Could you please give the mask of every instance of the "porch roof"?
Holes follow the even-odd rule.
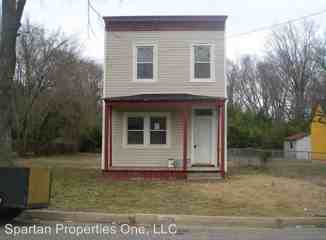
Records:
[[[216,97],[201,95],[197,95],[181,93],[175,93],[169,94],[171,93],[167,94],[141,94],[135,95],[123,96],[108,98],[104,99],[113,102],[178,102],[199,101],[205,101],[214,102],[218,101],[223,102],[227,99],[226,98]]]

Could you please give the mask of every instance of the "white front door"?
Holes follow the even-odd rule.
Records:
[[[207,165],[213,165],[212,152],[212,140],[213,128],[212,123],[213,111],[210,109],[195,109],[193,115],[194,119],[193,140],[193,156],[194,158],[192,164]]]

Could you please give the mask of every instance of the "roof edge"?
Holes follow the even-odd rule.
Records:
[[[214,31],[225,31],[225,24],[227,17],[226,15],[166,15],[164,16],[109,16],[103,17],[105,24],[105,28],[107,32],[114,31],[203,31],[207,30]]]
[[[302,139],[311,135],[305,132],[299,132],[301,133],[294,134],[289,136],[284,139],[287,141],[294,141]]]
[[[108,97],[102,98],[102,100],[106,100],[112,102],[119,102],[123,101],[134,102],[173,102],[204,101],[226,101],[227,99],[228,98],[202,95],[185,94],[179,93],[181,94],[140,94],[123,96],[113,97]]]
[[[226,15],[159,15],[155,16],[151,15],[141,15],[137,16],[133,15],[135,16],[103,16],[103,19],[106,20],[118,22],[141,21],[139,22],[154,21],[165,22],[184,21],[188,21],[193,22],[200,21],[224,21],[229,17]]]

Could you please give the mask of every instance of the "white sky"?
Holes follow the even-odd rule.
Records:
[[[93,0],[94,7],[104,16],[129,15],[194,15],[198,14],[203,15],[207,14],[228,15],[227,26],[227,36],[250,31],[257,28],[268,26],[313,13],[326,9],[326,0],[223,0],[117,0]],[[92,25],[94,29],[95,35],[89,35],[87,29],[87,0],[27,0],[27,3],[24,16],[29,18],[32,23],[42,24],[45,28],[56,30],[60,28],[67,34],[79,39],[83,46],[84,55],[99,61],[103,61],[103,38],[104,28],[102,20],[94,14],[92,14]],[[264,48],[266,35],[267,37],[270,31],[264,31],[240,37],[228,38],[227,43],[227,55],[229,58],[236,59],[242,54],[255,54],[259,55]],[[326,13],[320,16],[312,18],[318,24],[326,31]]]

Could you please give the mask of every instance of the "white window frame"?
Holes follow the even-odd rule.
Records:
[[[157,58],[158,53],[157,48],[157,44],[153,43],[134,43],[133,46],[133,76],[132,80],[133,82],[148,83],[156,82],[158,80],[157,76],[158,62],[158,56]],[[153,78],[151,79],[138,79],[137,76],[137,47],[147,47],[145,46],[153,47]]]
[[[125,140],[127,145],[132,145],[137,147],[138,146],[143,146],[145,143],[145,135],[146,137],[145,130],[145,125],[146,127],[145,121],[145,117],[141,115],[138,115],[134,114],[136,115],[131,115],[127,116],[125,120],[126,128],[126,134],[123,134],[127,137],[126,138]],[[128,133],[131,131],[142,131],[143,133],[143,144],[128,144]],[[139,117],[143,118],[143,130],[129,130],[128,127],[128,118],[131,117]]]
[[[147,148],[168,148],[170,147],[171,125],[171,116],[169,112],[125,112],[123,116],[123,148],[136,148],[140,149]],[[144,119],[144,144],[128,144],[128,117],[143,117]],[[151,131],[150,126],[150,117],[166,117],[166,144],[150,144],[150,135]]]
[[[190,49],[190,64],[191,62],[190,71],[190,75],[191,77],[190,82],[216,82],[215,77],[215,45],[210,43],[192,43]],[[197,46],[209,46],[210,48],[210,78],[195,78],[195,55],[194,53],[195,49],[194,47]]]

